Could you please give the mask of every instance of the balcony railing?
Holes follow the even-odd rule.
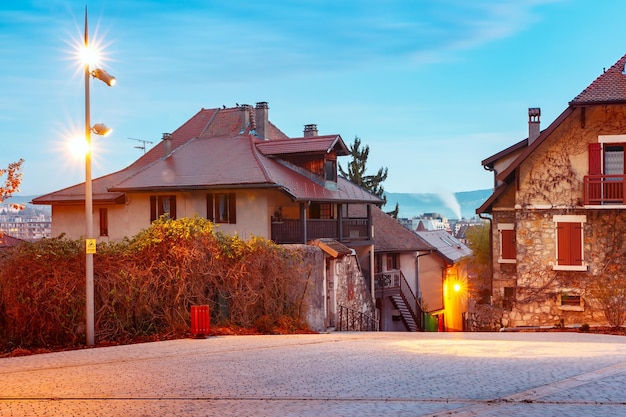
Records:
[[[340,221],[336,219],[323,220],[319,219],[306,219],[306,237],[305,237],[303,224],[301,219],[285,219],[279,222],[272,222],[271,227],[271,239],[279,244],[300,243],[321,238],[329,238],[337,240],[341,242],[347,242],[363,240],[371,240],[371,236],[368,219],[366,218],[350,218],[341,220],[341,228]]]
[[[584,205],[626,205],[625,199],[626,175],[589,175],[584,177]]]

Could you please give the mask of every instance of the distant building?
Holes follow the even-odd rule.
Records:
[[[398,219],[403,226],[413,231],[420,230],[428,230],[430,231],[437,230],[451,231],[449,220],[439,213],[425,213],[420,216],[409,218],[404,218]]]
[[[21,210],[16,209],[11,206],[0,206],[0,233],[19,239],[29,241],[35,241],[43,238],[47,238],[51,237],[51,217],[36,210],[31,209]]]

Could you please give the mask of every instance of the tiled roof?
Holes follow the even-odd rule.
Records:
[[[576,105],[614,103],[626,102],[626,75],[624,70],[626,62],[626,55],[619,59],[616,63],[597,78],[582,92],[570,102],[570,105]]]
[[[12,247],[24,242],[25,241],[5,234],[0,234],[0,248],[7,248]]]
[[[446,259],[449,264],[453,264],[466,257],[472,255],[472,251],[466,246],[455,238],[449,233],[443,230],[436,230],[434,231],[417,231],[416,234],[427,243],[436,248],[437,253],[441,256]]]
[[[354,184],[338,177],[337,190],[328,189],[309,178],[260,153],[255,146],[255,138],[251,136],[237,136],[205,139],[199,138],[191,140],[171,153],[169,157],[159,160],[142,170],[114,185],[109,189],[116,192],[143,191],[245,187],[252,188],[276,188],[288,193],[294,200],[365,202],[378,204],[382,201]]]
[[[352,249],[333,239],[325,238],[321,238],[308,242],[309,245],[316,246],[318,247],[331,256],[335,258],[339,258],[348,255],[352,254]]]
[[[282,140],[273,140],[261,142],[257,144],[257,148],[266,156],[309,153],[329,153],[334,149],[338,155],[343,156],[350,154],[345,144],[339,135],[329,135],[325,136],[315,136]]]
[[[338,201],[381,204],[382,200],[343,178],[338,178],[336,189],[325,188],[322,181],[291,168],[267,156],[257,148],[263,149],[270,155],[336,150],[340,156],[348,154],[345,145],[339,135],[300,138],[290,139],[268,121],[265,136],[268,140],[260,142],[251,129],[250,117],[251,107],[239,107],[234,108],[201,110],[169,136],[170,150],[167,157],[165,140],[160,143],[125,169],[93,180],[93,203],[123,203],[127,191],[153,191],[222,188],[276,188],[286,193],[295,200],[327,202]],[[83,183],[33,199],[34,204],[84,204],[85,187]]]
[[[434,250],[434,247],[421,239],[413,232],[399,223],[398,221],[385,213],[379,207],[372,207],[372,219],[374,230],[374,243],[376,252],[392,252],[415,251],[427,251]]]

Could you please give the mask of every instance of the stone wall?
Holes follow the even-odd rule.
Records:
[[[284,245],[289,249],[297,252],[302,258],[302,269],[304,276],[294,280],[300,283],[294,290],[293,298],[297,301],[303,299],[302,306],[301,319],[305,320],[313,331],[326,331],[326,311],[325,300],[326,294],[324,282],[325,278],[325,254],[319,247],[307,245]],[[375,306],[363,276],[357,262],[356,256],[350,255],[334,260],[335,270],[334,275],[336,290],[336,306],[342,305],[375,318]]]
[[[337,283],[336,302],[338,306],[344,306],[367,315],[372,318],[376,318],[376,311],[373,299],[358,264],[356,256],[346,256],[336,260],[336,269]]]

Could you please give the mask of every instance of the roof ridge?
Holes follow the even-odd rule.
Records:
[[[164,160],[169,158],[180,149],[185,148],[188,144],[197,140],[197,137],[193,137],[175,148],[167,155],[163,157],[158,158],[151,162],[143,166],[126,176],[122,178],[114,184],[106,188],[109,193],[111,189],[115,189],[117,185],[128,180],[129,179],[133,178],[154,165]],[[127,169],[127,168],[123,169],[117,172],[121,172]]]
[[[614,64],[608,70],[604,70],[600,75],[569,103],[571,105],[596,104],[622,102],[626,102],[626,73],[624,66],[626,62],[626,55],[624,55]]]
[[[255,142],[255,137],[249,133],[248,138],[248,145],[255,160],[258,164],[264,176],[268,182],[274,182],[270,175],[264,163],[261,158],[261,154],[263,159],[270,160],[264,155],[257,149]]]
[[[221,109],[220,108],[217,108],[213,109],[209,109],[214,111],[212,115],[209,120],[205,126],[202,130],[199,136],[202,136],[208,129],[217,116]],[[201,111],[205,110],[203,107]]]

